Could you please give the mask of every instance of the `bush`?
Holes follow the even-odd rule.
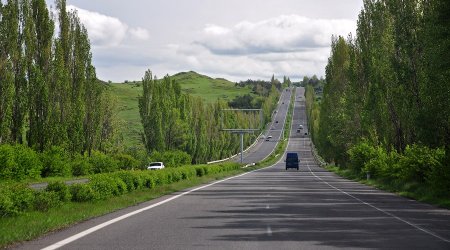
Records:
[[[142,188],[144,186],[144,182],[140,175],[137,173],[122,171],[120,172],[114,173],[114,175],[113,176],[118,178],[122,180],[126,185],[128,191],[130,191]]]
[[[89,159],[84,156],[78,155],[72,160],[72,167],[71,165],[72,171],[72,175],[75,176],[83,176],[87,175],[92,174],[93,170],[91,169],[93,168],[91,162],[90,164]]]
[[[165,166],[170,167],[179,167],[187,164],[191,164],[192,159],[190,155],[184,151],[180,151],[176,150],[178,151],[166,151],[162,153],[155,151],[149,156],[153,160],[151,161],[160,162],[164,162]]]
[[[426,180],[428,184],[431,188],[433,192],[436,196],[445,198],[450,199],[450,166],[448,165],[442,164],[438,164],[440,165],[434,165],[426,178]]]
[[[16,145],[8,145],[0,145],[0,179],[7,180],[17,180],[19,181],[28,178],[36,179],[40,177],[42,166],[42,164],[39,158],[38,154],[31,149],[23,145],[18,144]]]
[[[17,215],[23,212],[33,208],[33,204],[35,199],[35,195],[33,190],[26,186],[22,185],[14,185],[10,186],[2,186],[0,190],[0,216],[12,216]]]
[[[430,175],[432,169],[439,169],[442,164],[445,154],[444,150],[440,149],[436,149],[434,150],[424,146],[414,145],[408,145],[405,150],[403,155],[401,158],[399,163],[401,167],[401,175],[404,180],[408,180],[415,181],[421,183],[426,183],[426,177]]]
[[[118,167],[123,170],[131,170],[138,169],[140,165],[139,161],[134,158],[130,155],[126,154],[118,154],[114,156],[114,159],[117,160],[118,164]]]
[[[72,198],[72,201],[81,202],[92,201],[100,199],[99,195],[90,185],[86,184],[75,184],[70,186],[70,190]]]
[[[56,181],[54,182],[50,182],[46,188],[45,190],[48,192],[55,192],[58,196],[60,201],[65,202],[70,201],[71,199],[71,194],[69,188],[64,182],[60,181]]]
[[[36,193],[36,194],[34,202],[34,208],[39,211],[47,211],[51,208],[57,207],[61,205],[62,203],[60,200],[59,194],[53,191],[43,191]]]
[[[14,206],[14,203],[11,197],[12,197],[12,193],[5,189],[1,189],[3,190],[0,190],[0,217],[14,216],[15,215],[19,214],[19,213],[18,209]]]
[[[114,177],[110,175],[104,174],[99,174],[101,175],[96,175],[92,177],[89,183],[93,190],[98,193],[99,199],[106,199],[111,197],[120,195],[126,192],[127,190],[127,186],[120,178]]]
[[[93,151],[89,159],[89,161],[92,165],[93,173],[97,174],[98,173],[104,173],[113,172],[118,170],[118,161],[109,156],[102,153],[98,151]]]
[[[71,176],[72,172],[70,163],[71,161],[70,157],[66,151],[62,148],[57,146],[52,146],[51,148],[45,151],[41,155],[41,160],[44,166],[41,175],[42,177],[57,176]]]
[[[145,187],[150,189],[155,187],[156,185],[156,177],[151,173],[153,172],[148,172],[142,175],[143,183],[143,184]]]
[[[365,175],[366,174],[361,172],[365,171],[370,170],[372,164],[369,165],[366,170],[362,168],[364,168],[364,167],[370,160],[375,158],[377,154],[377,149],[371,145],[367,142],[363,141],[355,145],[348,150],[349,159],[350,159],[348,166],[349,168],[350,169],[359,175],[363,174]]]

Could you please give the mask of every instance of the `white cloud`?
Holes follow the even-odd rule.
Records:
[[[290,52],[300,51],[322,47],[329,47],[332,33],[345,36],[351,31],[355,30],[356,25],[354,21],[342,19],[341,20],[313,19],[296,15],[283,15],[278,17],[272,18],[257,22],[242,21],[230,29],[215,25],[207,25],[202,32],[202,37],[195,42],[200,44],[215,54],[252,54]]]
[[[148,30],[145,29],[140,27],[136,27],[138,28],[131,28],[129,31],[129,32],[131,35],[133,37],[139,40],[148,40],[150,38],[150,34],[149,34]]]
[[[116,17],[108,16],[100,13],[87,10],[71,5],[67,6],[68,10],[76,11],[80,20],[86,28],[88,32],[90,40],[94,46],[105,47],[115,47],[121,45],[127,36],[130,35],[133,39],[142,40],[149,40],[149,33],[146,29],[138,27],[134,28],[129,28],[129,26]]]

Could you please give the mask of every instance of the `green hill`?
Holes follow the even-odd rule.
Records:
[[[111,91],[112,95],[116,97],[119,111],[118,114],[118,118],[124,122],[123,126],[124,143],[126,147],[143,147],[143,146],[140,140],[140,133],[142,130],[142,125],[140,120],[138,104],[138,98],[141,94],[142,90],[141,83],[138,81],[135,82],[117,83],[109,83],[108,85]],[[179,83],[180,83],[182,90],[194,96],[198,96],[202,98],[207,102],[214,102],[218,99],[229,101],[233,99],[237,96],[243,95],[251,93],[251,88],[235,86],[235,83],[222,78],[213,78],[191,71],[189,72],[180,72],[170,77]]]

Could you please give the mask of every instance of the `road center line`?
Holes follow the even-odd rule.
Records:
[[[307,166],[310,172],[313,176],[329,186],[334,189],[358,201],[383,213],[398,220],[407,224],[421,231],[437,238],[445,242],[450,242],[450,240],[449,240],[438,235],[430,231],[420,227],[418,225],[396,216],[393,214],[377,207],[376,206],[362,200],[344,191],[330,184],[319,176],[316,175],[311,169],[308,163]]]
[[[273,167],[271,166],[251,171],[235,176],[234,176],[221,180],[187,191],[164,200],[159,202],[140,209],[134,211],[102,223],[96,226],[90,228],[72,236],[51,245],[47,247],[41,250],[50,250],[57,249],[92,233],[112,224],[120,221],[132,216],[151,209],[158,206],[162,205],[176,199],[193,192],[206,188],[225,181],[243,176],[256,171],[259,171],[266,168]]]

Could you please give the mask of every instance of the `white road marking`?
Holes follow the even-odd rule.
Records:
[[[387,215],[396,219],[413,227],[421,231],[439,239],[445,242],[450,242],[450,240],[449,240],[438,235],[430,231],[420,227],[417,225],[413,223],[399,217],[398,217],[391,213],[377,207],[354,196],[332,185],[318,176],[313,172],[308,164],[307,165],[307,166],[310,172],[313,176],[329,186],[334,189],[360,202],[361,203],[373,208]]]
[[[256,171],[259,171],[266,168],[273,167],[271,166],[251,171],[235,176],[231,177],[221,180],[187,191],[164,200],[146,207],[136,210],[105,222],[93,227],[67,238],[42,249],[43,250],[50,250],[57,249],[92,233],[101,229],[107,226],[125,219],[132,216],[153,208],[162,205],[171,201],[178,198],[193,192],[209,187],[219,183],[227,181],[231,179],[240,177]]]

